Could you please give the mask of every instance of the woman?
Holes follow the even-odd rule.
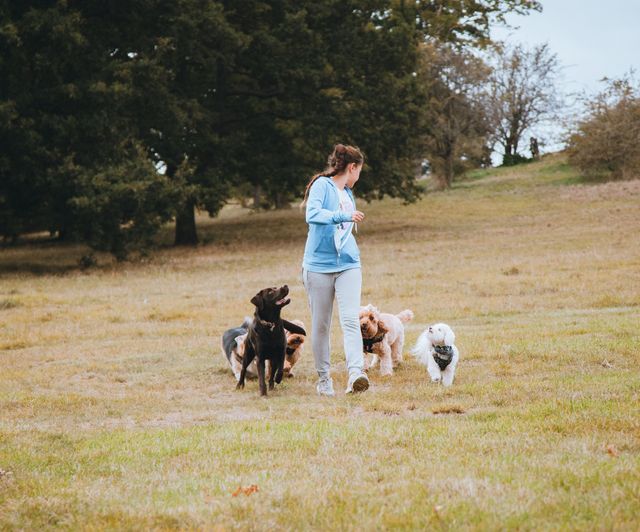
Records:
[[[355,209],[355,202],[351,189],[358,180],[365,158],[357,147],[337,144],[328,159],[328,166],[325,171],[312,177],[305,190],[306,220],[309,226],[303,261],[303,281],[309,300],[312,322],[312,348],[318,376],[317,391],[320,395],[335,396],[330,373],[330,328],[334,296],[337,300],[348,372],[348,382],[346,393],[362,392],[368,389],[369,381],[363,370],[363,347],[359,321],[359,313],[362,278],[359,251],[352,232],[355,224],[364,220],[364,213]]]

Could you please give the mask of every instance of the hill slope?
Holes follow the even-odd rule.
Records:
[[[165,249],[143,264],[111,264],[84,274],[76,270],[77,247],[30,246],[0,251],[0,528],[50,528],[365,529],[401,528],[508,529],[636,529],[640,512],[640,331],[640,181],[584,185],[560,155],[523,167],[477,172],[448,192],[427,194],[409,207],[392,199],[358,206],[368,214],[357,235],[363,262],[363,300],[393,313],[410,307],[417,317],[408,325],[404,364],[389,379],[372,372],[372,389],[359,397],[317,398],[310,344],[296,373],[265,400],[259,398],[255,381],[239,393],[219,349],[220,334],[252,312],[249,300],[261,287],[289,283],[293,300],[284,315],[310,321],[299,272],[306,227],[298,209],[253,215],[230,207],[217,220],[200,219],[201,233],[208,244],[193,250]],[[455,386],[446,390],[429,382],[425,371],[407,353],[425,326],[436,321],[448,322],[456,332],[461,358]],[[334,379],[338,392],[346,383],[337,315],[333,335]],[[259,492],[231,496],[238,486],[258,485]]]

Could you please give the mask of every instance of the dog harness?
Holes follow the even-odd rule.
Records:
[[[382,341],[385,335],[385,333],[383,333],[378,335],[371,338],[363,338],[363,347],[365,352],[369,353],[373,353],[373,346],[378,343]]]
[[[453,350],[452,346],[444,346],[434,345],[434,352],[433,357],[442,372],[451,362],[453,357]]]

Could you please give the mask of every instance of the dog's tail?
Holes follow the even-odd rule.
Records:
[[[411,350],[411,354],[422,364],[426,366],[427,364],[429,354],[432,347],[431,343],[427,335],[426,329],[419,337],[415,345]]]
[[[414,314],[411,310],[407,309],[406,309],[395,315],[400,319],[400,321],[404,323],[408,322],[412,320],[414,316]]]
[[[249,316],[245,316],[244,320],[241,326],[243,328],[247,329],[252,322],[253,320],[253,318]]]

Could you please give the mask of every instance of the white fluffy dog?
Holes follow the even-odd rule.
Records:
[[[359,318],[363,341],[363,351],[373,354],[371,360],[365,355],[365,372],[374,367],[379,359],[381,375],[392,375],[394,368],[403,361],[404,331],[404,324],[413,318],[413,312],[407,309],[395,315],[387,313],[382,313],[372,304],[360,308]]]
[[[459,358],[459,352],[457,348],[454,344],[455,340],[455,336],[451,328],[447,325],[443,323],[438,323],[428,327],[419,337],[415,346],[412,350],[412,354],[423,364],[427,367],[427,370],[433,382],[440,382],[445,386],[450,386],[453,382],[457,365]]]

